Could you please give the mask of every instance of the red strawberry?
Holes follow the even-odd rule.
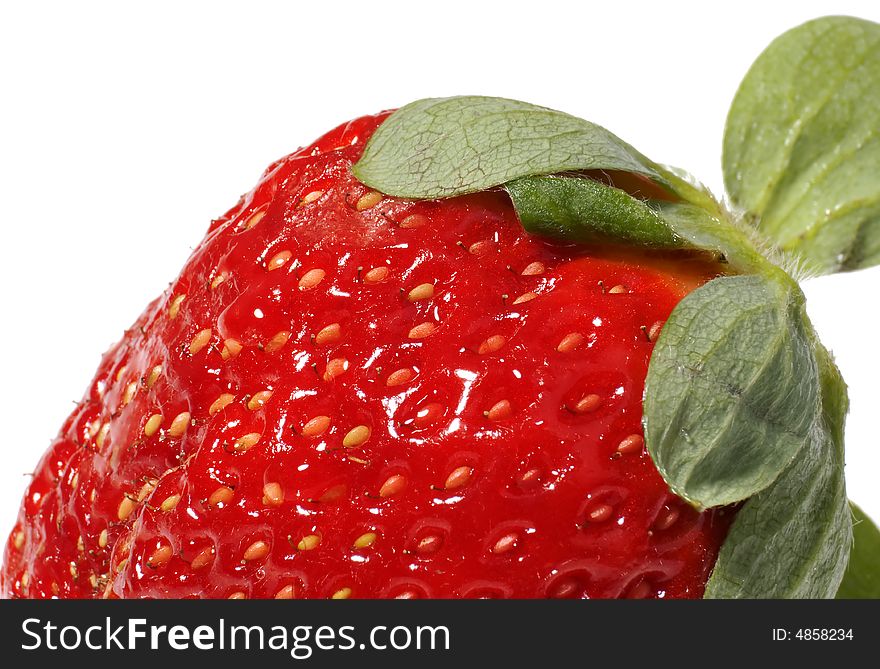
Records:
[[[700,597],[730,519],[721,512],[698,513],[671,494],[644,451],[640,427],[642,390],[654,336],[679,299],[716,272],[702,261],[656,260],[630,252],[557,246],[524,233],[504,192],[489,192],[440,201],[411,202],[386,198],[356,182],[349,170],[384,115],[354,120],[270,167],[254,190],[217,221],[176,280],[105,357],[92,384],[38,468],[6,550],[1,591],[12,597]]]

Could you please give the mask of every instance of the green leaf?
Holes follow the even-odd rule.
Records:
[[[880,531],[868,516],[854,503],[850,503],[853,520],[853,544],[844,578],[837,593],[837,599],[880,599]]]
[[[353,168],[354,175],[371,188],[397,197],[431,199],[447,197],[489,189],[520,177],[583,170],[618,170],[645,175],[685,199],[713,208],[718,208],[709,194],[679,173],[651,161],[615,135],[600,126],[561,112],[518,101],[494,97],[461,96],[421,100],[405,105],[383,122],[370,139],[359,162]]]
[[[812,269],[827,273],[861,268],[880,263],[880,128],[880,24],[848,17],[828,17],[811,21],[780,36],[760,55],[743,80],[730,109],[725,132],[723,163],[726,187],[735,205],[746,209],[760,229],[783,249],[798,252]]]
[[[647,448],[672,491],[700,508],[721,506],[744,500],[771,485],[792,462],[810,438],[812,427],[819,410],[818,374],[805,319],[803,296],[795,283],[764,275],[718,277],[683,298],[664,326],[653,352],[646,381],[643,417]]]
[[[815,342],[821,378],[822,412],[813,426],[808,444],[789,467],[771,487],[748,500],[738,512],[719,554],[706,588],[705,598],[829,598],[834,596],[844,575],[852,541],[852,525],[843,476],[843,427],[847,408],[846,387],[829,354],[819,343]]]
[[[703,207],[686,203],[640,200],[619,189],[585,177],[557,176],[534,176],[520,178],[505,184],[522,225],[531,233],[567,242],[585,243],[610,242],[636,245],[649,248],[672,249],[702,249],[713,253],[733,269],[742,272],[778,273],[744,232],[725,218],[714,216]]]
[[[521,223],[528,232],[557,240],[584,243],[608,242],[627,243],[654,248],[690,248],[691,244],[675,233],[656,210],[621,190],[588,178],[553,176],[539,176],[516,179],[505,186],[511,198]]]

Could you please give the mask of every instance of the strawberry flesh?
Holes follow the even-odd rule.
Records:
[[[402,597],[561,597],[700,597],[731,518],[730,510],[699,513],[670,493],[641,444],[642,392],[654,338],[678,300],[718,271],[702,260],[610,249],[559,246],[524,233],[504,192],[487,192],[441,201],[412,202],[379,196],[353,178],[350,168],[383,115],[357,119],[269,167],[257,187],[212,226],[180,276],[104,358],[89,390],[38,467],[6,549],[2,588],[7,597]]]

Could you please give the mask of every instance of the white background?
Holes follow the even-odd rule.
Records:
[[[656,160],[684,167],[721,193],[720,146],[726,110],[744,72],[773,37],[805,20],[833,12],[880,20],[877,1],[717,2],[440,2],[154,2],[5,2],[0,13],[0,329],[0,534],[11,529],[29,472],[88,383],[102,353],[172,279],[212,219],[252,187],[264,166],[346,119],[424,97],[477,94],[513,97],[566,111],[604,125]],[[880,520],[878,417],[880,268],[806,282],[809,311],[822,338],[833,350],[851,389],[852,408],[847,429],[847,477],[851,496]]]

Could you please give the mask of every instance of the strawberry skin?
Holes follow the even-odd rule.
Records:
[[[352,121],[270,167],[256,188],[213,225],[180,276],[105,356],[90,388],[39,465],[6,548],[1,591],[8,597],[418,598],[431,597],[700,597],[731,518],[730,510],[698,513],[671,494],[642,446],[641,397],[654,338],[675,305],[689,290],[714,276],[718,269],[697,260],[659,259],[620,250],[557,246],[524,233],[504,192],[487,192],[441,201],[414,202],[384,198],[356,181],[349,171],[384,114]]]

